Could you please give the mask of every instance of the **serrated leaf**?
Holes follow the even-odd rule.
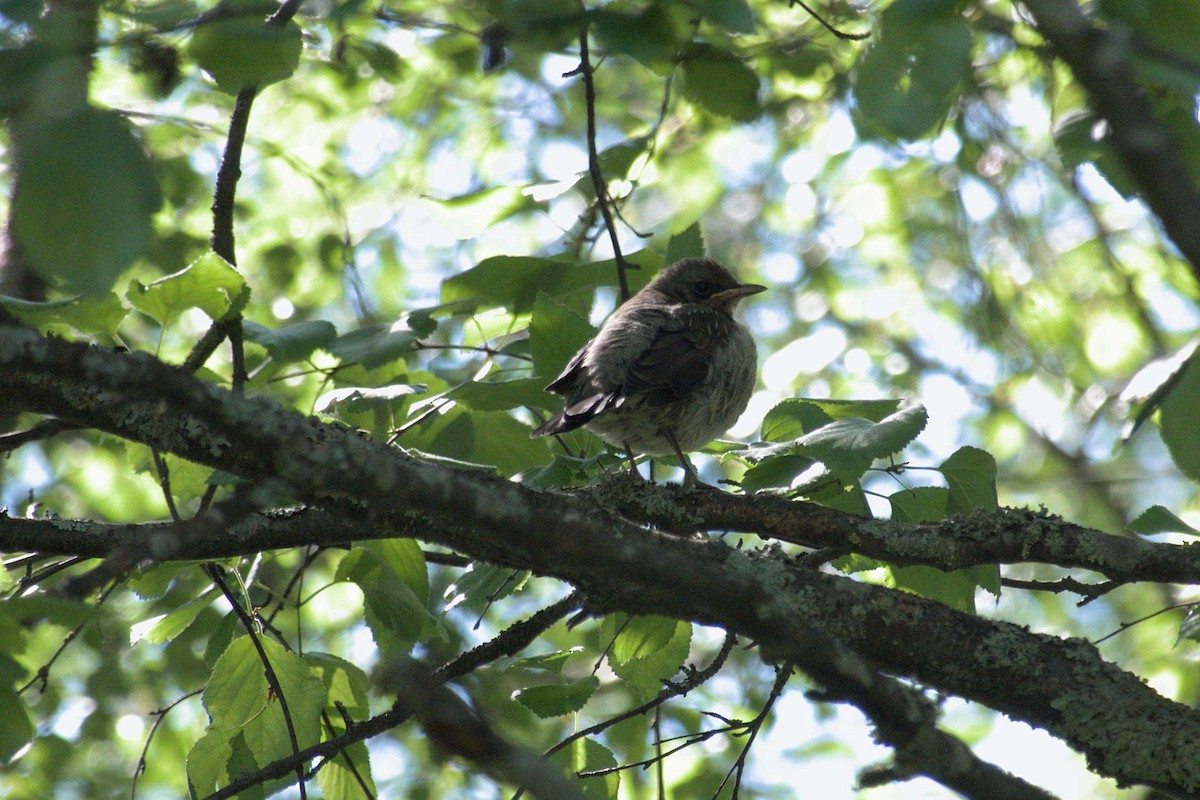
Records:
[[[875,459],[885,458],[901,450],[915,439],[924,428],[928,418],[925,408],[920,405],[913,405],[900,410],[877,423],[863,418],[850,418],[837,420],[801,437],[797,442],[797,451],[821,461],[836,471],[858,474],[865,471]]]
[[[973,41],[969,27],[949,3],[940,10],[931,9],[921,0],[899,0],[882,11],[880,33],[874,44],[859,61],[854,82],[858,116],[863,129],[890,139],[918,139],[944,122],[969,71]]]
[[[948,572],[922,565],[894,566],[889,567],[892,585],[969,613],[975,613],[974,597],[976,588],[980,586],[998,597],[1001,588],[999,566],[990,563]],[[940,487],[919,487],[897,492],[889,497],[892,508],[892,519],[900,522],[917,523],[938,521],[945,518],[954,501],[954,490]]]
[[[247,340],[264,347],[277,363],[289,363],[305,359],[316,349],[326,347],[336,338],[337,332],[332,323],[322,320],[316,320],[301,322],[275,329],[271,329],[248,320],[243,322],[244,335]]]
[[[637,159],[646,153],[650,141],[649,137],[644,136],[633,138],[607,148],[598,154],[602,175],[609,180],[617,180],[624,179]]]
[[[325,689],[327,708],[336,711],[332,716],[341,722],[341,715],[337,713],[335,704],[339,704],[353,720],[362,721],[369,717],[370,711],[368,694],[369,682],[367,675],[361,668],[341,658],[324,653],[308,653],[303,656],[307,668],[320,679]]]
[[[204,71],[210,75],[220,89],[232,95],[249,86],[260,88],[289,77],[296,70],[303,47],[301,30],[292,19],[280,24],[269,24],[253,15],[244,3],[223,3],[221,8],[228,10],[232,16],[203,22],[195,28],[188,48],[191,55]]]
[[[360,364],[367,369],[372,369],[402,358],[412,350],[420,335],[402,320],[391,324],[383,323],[365,326],[341,335],[327,344],[324,349],[339,359],[345,364]]]
[[[391,407],[396,401],[426,392],[426,387],[421,384],[396,383],[378,387],[344,387],[328,391],[317,398],[313,409],[320,413],[329,413],[341,408],[350,413],[358,413]]]
[[[590,675],[582,679],[565,685],[553,684],[530,687],[514,692],[513,699],[542,719],[565,715],[579,711],[591,697],[599,687],[599,679]]]
[[[500,658],[493,662],[492,666],[497,669],[516,672],[531,671],[542,671],[561,676],[567,661],[574,655],[583,651],[582,646],[576,646],[569,649],[556,651],[549,653],[523,657],[514,657]]]
[[[761,440],[768,442],[792,442],[805,434],[818,429],[832,422],[833,418],[817,405],[801,398],[788,398],[776,405],[764,416],[761,429]]]
[[[369,754],[365,744],[361,742],[355,742],[341,749],[337,757],[327,760],[317,774],[317,781],[322,791],[324,800],[361,800],[365,797],[379,797],[378,791],[372,777]]]
[[[951,494],[950,490],[940,487],[917,487],[898,491],[888,497],[892,512],[890,517],[897,522],[916,523],[937,521],[945,518]]]
[[[554,754],[550,760],[569,773],[577,775],[611,769],[617,766],[617,760],[611,751],[591,738],[583,737],[573,741],[566,747]],[[579,779],[578,786],[586,800],[617,800],[620,783],[620,773],[615,771],[604,775]]]
[[[1130,531],[1143,535],[1149,535],[1161,533],[1183,533],[1195,536],[1200,536],[1200,531],[1189,525],[1171,511],[1160,505],[1155,505],[1145,510],[1127,526]]]
[[[130,644],[134,645],[143,639],[151,644],[162,644],[172,640],[189,627],[202,612],[211,605],[220,593],[214,586],[199,596],[191,599],[167,613],[132,625],[130,629]]]
[[[668,244],[665,259],[666,264],[671,264],[686,258],[701,258],[705,256],[705,248],[703,235],[698,221],[687,228],[673,235]]]
[[[546,409],[557,408],[562,402],[544,390],[548,379],[542,378],[529,378],[506,381],[472,381],[455,388],[446,396],[476,411],[503,411],[521,407],[530,407]]]
[[[614,672],[642,700],[648,699],[660,690],[663,682],[676,674],[686,658],[690,647],[692,628],[690,623],[651,615],[631,617],[622,613],[606,616],[602,631],[602,637],[613,637],[613,644],[609,651],[608,661]]]
[[[363,591],[364,615],[381,650],[407,652],[413,644],[433,634],[437,626],[417,592],[375,553],[357,546],[339,563],[335,579],[352,581]]]
[[[529,438],[529,427],[505,412],[473,411],[457,406],[415,427],[407,429],[400,443],[404,446],[427,453],[476,465],[486,465],[488,470],[497,470],[507,477],[544,464],[552,459],[550,447],[545,438],[533,439]]]
[[[240,300],[244,303],[244,293],[248,291],[243,276],[221,256],[210,251],[182,270],[145,285],[136,280],[130,282],[127,298],[133,306],[165,326],[174,322],[183,312],[198,307],[214,320],[222,318]]]
[[[115,335],[118,326],[128,314],[128,310],[112,291],[95,297],[77,297],[69,299],[43,302],[36,302],[13,297],[0,296],[0,304],[23,323],[44,330],[64,327],[86,334],[98,334]]]
[[[444,596],[447,601],[446,611],[464,603],[470,608],[479,608],[483,605],[507,597],[520,589],[528,579],[530,572],[473,561],[445,591]]]
[[[31,266],[52,285],[64,285],[92,297],[110,291],[120,274],[146,252],[152,232],[151,218],[163,202],[152,164],[125,120],[112,111],[89,108],[72,115],[58,118],[37,128],[36,135],[25,135],[16,154],[16,180],[11,209],[11,231]]]
[[[765,489],[791,486],[794,480],[816,463],[811,457],[795,454],[783,454],[771,457],[754,464],[745,471],[740,480],[741,489],[748,494]]]
[[[688,99],[712,113],[744,122],[756,119],[762,111],[759,101],[759,78],[752,69],[735,56],[706,43],[702,43],[689,48],[682,59],[683,93]]]
[[[539,293],[535,303],[530,324],[530,345],[536,374],[550,381],[559,375],[568,362],[583,345],[595,335],[596,330],[586,319],[544,293]]]
[[[946,514],[962,514],[976,509],[995,510],[999,507],[996,484],[997,468],[994,457],[986,451],[972,447],[966,446],[959,449],[937,468],[947,479],[949,490],[949,498]]]

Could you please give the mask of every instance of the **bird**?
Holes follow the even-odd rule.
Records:
[[[672,264],[606,318],[595,337],[583,346],[546,390],[564,396],[564,408],[533,430],[531,437],[559,434],[586,427],[611,446],[625,449],[634,473],[634,452],[653,456],[676,455],[685,472],[685,488],[699,481],[685,453],[697,450],[725,432],[746,409],[757,378],[757,349],[749,330],[732,314],[739,300],[766,290],[765,286],[740,282],[729,270],[709,258],[687,258]]]

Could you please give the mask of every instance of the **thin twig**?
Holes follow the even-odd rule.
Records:
[[[259,637],[253,620],[230,589],[222,576],[220,567],[214,563],[209,563],[204,566],[206,572],[218,587],[233,610],[249,636],[263,666],[264,675],[273,694],[279,701],[294,757],[300,753],[299,743],[287,701],[281,686]],[[303,762],[298,762],[295,767],[298,789],[301,800],[307,799]]]
[[[592,65],[590,60],[588,18],[585,12],[582,16],[580,38],[580,64],[578,71],[584,84],[587,128],[588,169],[596,197],[596,201],[603,217],[613,250],[617,270],[622,302],[629,299],[631,295],[626,272],[631,267],[622,254],[610,203],[607,186],[602,173],[596,141],[596,95]]]
[[[183,695],[165,707],[149,713],[156,718],[147,737],[135,768],[131,783],[130,800],[136,800],[137,783],[140,776],[145,772],[148,752],[152,741],[157,731],[165,719],[166,714],[185,701],[202,693],[203,689],[197,689]]]
[[[789,0],[789,6],[799,5],[801,7],[815,19],[827,30],[839,39],[857,41],[863,40],[871,36],[869,31],[857,34],[847,33],[836,28],[801,0]]]

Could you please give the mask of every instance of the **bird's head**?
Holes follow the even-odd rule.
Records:
[[[744,297],[764,291],[766,287],[756,284],[742,283],[729,271],[714,261],[702,258],[689,258],[677,262],[666,268],[641,291],[658,293],[675,303],[704,303],[727,313],[731,312],[738,301]]]

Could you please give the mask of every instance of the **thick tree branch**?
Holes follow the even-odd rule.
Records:
[[[948,571],[984,564],[1035,563],[1092,570],[1110,577],[1112,585],[1101,587],[1104,591],[1129,582],[1200,583],[1200,543],[1177,545],[1112,535],[1070,523],[1041,511],[1011,508],[920,524],[868,519],[821,506],[764,495],[736,495],[704,486],[686,492],[674,485],[657,485],[628,480],[623,473],[587,493],[603,507],[667,531],[682,534],[715,531],[737,531],[804,546],[857,553],[899,565],[922,564]],[[0,514],[0,550],[104,558],[121,549],[134,560],[215,559],[307,545],[334,546],[354,541],[396,537],[417,537],[430,522],[416,514],[407,519],[391,518],[382,526],[357,509],[310,507],[228,518],[222,514],[201,515],[187,521],[122,524],[61,519],[14,519]],[[1101,590],[1096,586],[1067,581],[1053,588],[1089,595]]]
[[[238,475],[256,483],[284,486],[299,500],[313,503],[354,502],[375,525],[405,527],[415,514],[432,521],[420,537],[475,558],[560,578],[586,593],[589,608],[665,615],[720,627],[758,642],[766,658],[794,662],[837,695],[846,690],[838,681],[838,658],[863,656],[887,671],[987,705],[1052,733],[1086,755],[1093,770],[1126,783],[1146,784],[1184,795],[1200,794],[1200,713],[1162,697],[1136,677],[1103,660],[1090,644],[1033,633],[1016,625],[970,616],[915,596],[798,567],[774,549],[744,553],[713,539],[682,538],[648,530],[608,513],[590,497],[541,493],[485,473],[456,471],[423,462],[353,432],[289,412],[262,398],[237,396],[141,354],[118,353],[11,328],[0,332],[0,368],[10,389],[0,403],[113,433]],[[880,696],[857,694],[871,716]]]
[[[1131,42],[1128,32],[1119,28],[1098,29],[1087,19],[1076,0],[1022,0],[1036,21],[1038,29],[1088,92],[1092,106],[1109,124],[1112,141],[1124,166],[1138,183],[1142,197],[1160,220],[1166,232],[1190,264],[1194,275],[1200,280],[1200,190],[1178,144],[1156,118],[1152,106],[1136,80],[1131,59]]]

